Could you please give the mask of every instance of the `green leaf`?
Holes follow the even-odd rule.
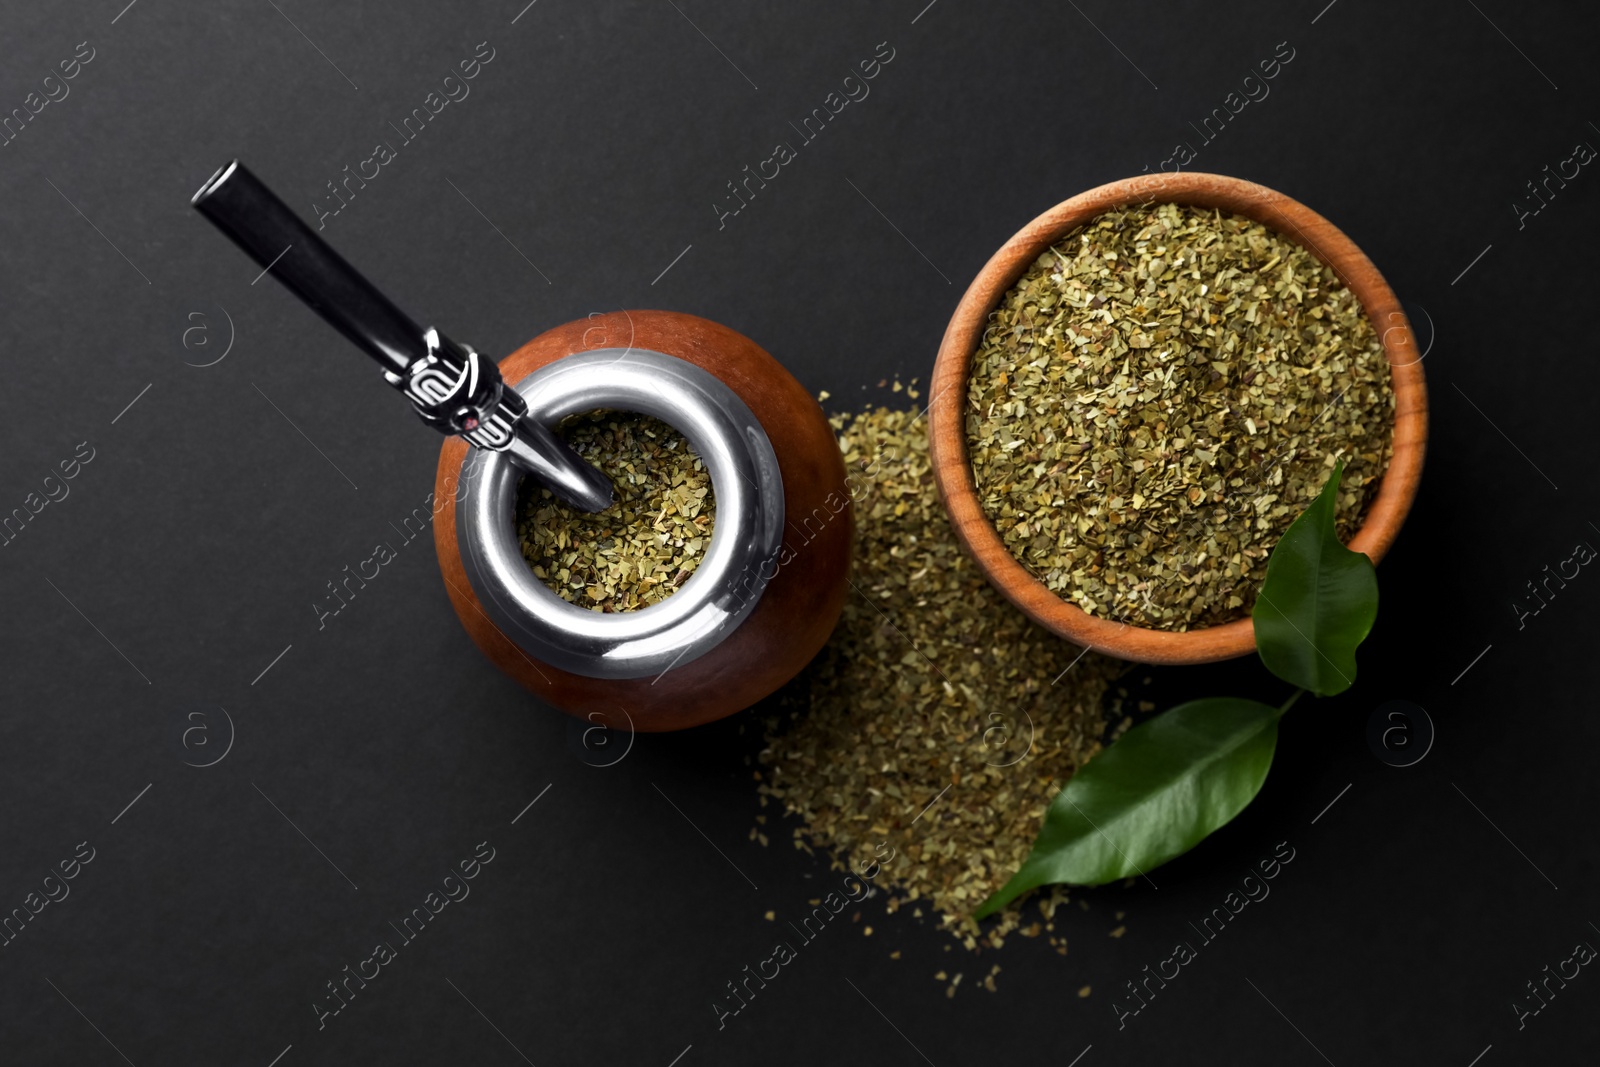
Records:
[[[987,916],[1034,887],[1057,883],[1098,885],[1145,873],[1183,853],[1236,816],[1254,798],[1268,774],[1277,739],[1277,723],[1284,710],[1246,699],[1212,698],[1182,704],[1134,728],[1086,764],[1054,799],[1029,857],[1015,876],[976,911],[975,918]]]
[[[1347,549],[1339,542],[1333,525],[1342,464],[1332,474],[1319,496],[1291,526],[1273,551],[1253,614],[1256,645],[1262,662],[1280,678],[1323,697],[1340,693],[1352,685],[1356,675],[1355,650],[1369,633],[1378,611],[1378,587],[1374,566],[1365,554]]]

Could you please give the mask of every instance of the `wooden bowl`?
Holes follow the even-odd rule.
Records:
[[[1348,545],[1378,562],[1393,542],[1412,504],[1421,472],[1426,441],[1427,401],[1422,367],[1408,321],[1395,295],[1373,264],[1347,236],[1311,209],[1272,189],[1229,177],[1199,173],[1144,175],[1080,193],[1039,216],[1008,240],[980,271],[958,304],[944,335],[931,379],[930,453],[934,476],[957,536],[991,583],[1033,621],[1071,642],[1125,660],[1157,664],[1207,663],[1244,655],[1255,649],[1251,618],[1180,632],[1142,628],[1090,615],[1046,587],[1013,556],[981,508],[964,433],[968,378],[973,358],[992,310],[1042,253],[1070,231],[1106,211],[1142,203],[1167,202],[1221,210],[1256,220],[1311,251],[1332,269],[1357,296],[1379,335],[1390,366],[1396,406],[1392,458],[1363,525]]]
[[[840,447],[817,401],[777,361],[752,340],[727,327],[692,315],[663,311],[635,310],[595,315],[553,328],[530,341],[498,364],[506,382],[515,383],[538,368],[571,354],[601,348],[643,348],[686,359],[720,377],[751,409],[772,441],[783,482],[787,530],[776,570],[756,606],[732,634],[708,652],[652,678],[600,679],[577,675],[530,657],[490,620],[466,574],[458,538],[456,492],[468,445],[458,436],[444,441],[436,473],[434,536],[447,594],[471,639],[499,669],[560,710],[589,722],[632,733],[673,731],[716,720],[751,706],[797,674],[823,646],[843,609],[852,537],[853,512]]]

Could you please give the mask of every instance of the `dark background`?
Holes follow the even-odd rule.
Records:
[[[1038,4],[965,0],[757,5],[696,0],[395,2],[100,0],[0,6],[0,111],[9,113],[86,39],[95,57],[0,155],[0,269],[5,315],[0,512],[19,506],[86,440],[94,458],[0,555],[4,653],[0,753],[0,907],[15,908],[84,840],[95,858],[0,954],[0,1059],[12,1064],[478,1064],[992,1063],[1440,1064],[1566,1062],[1592,1045],[1600,977],[1586,970],[1520,1030],[1511,1001],[1596,929],[1595,622],[1600,580],[1585,570],[1520,629],[1513,602],[1539,573],[1600,538],[1591,467],[1599,385],[1591,327],[1600,181],[1587,167],[1521,228],[1512,203],[1582,140],[1598,146],[1593,8],[1573,2]],[[1148,883],[1089,892],[1057,922],[1070,954],[1019,937],[976,960],[924,922],[865,905],[873,936],[836,924],[720,1032],[710,1005],[726,983],[770,951],[775,927],[836,878],[770,824],[771,848],[754,844],[753,717],[637,743],[618,764],[598,769],[566,724],[489,667],[454,619],[428,542],[417,541],[320,632],[310,605],[429,493],[438,445],[352,349],[189,209],[201,181],[237,154],[311,221],[313,202],[485,40],[495,59],[323,232],[411,314],[495,355],[562,321],[627,306],[693,311],[748,333],[834,406],[875,398],[882,377],[924,377],[960,291],[1001,241],[1040,211],[1087,187],[1157,168],[1180,138],[1200,149],[1192,167],[1248,178],[1296,196],[1352,235],[1436,336],[1425,366],[1434,403],[1426,478],[1407,529],[1382,567],[1383,607],[1353,691],[1289,714],[1269,784],[1244,816]],[[1297,850],[1272,889],[1120,1032],[1111,1005],[1120,985],[1156,963],[1281,840]],[[319,1030],[311,1004],[483,840],[495,860],[349,1007]],[[885,40],[895,58],[833,125],[722,230],[712,203]],[[1280,687],[1252,661],[1132,674],[1134,695],[1160,703],[1231,693],[1281,699]],[[1438,736],[1422,763],[1388,767],[1365,739],[1370,714],[1394,698],[1426,707]],[[1295,57],[1212,145],[1188,130],[1285,40]],[[967,975],[953,1001],[937,970]],[[976,987],[999,962],[999,993]]]

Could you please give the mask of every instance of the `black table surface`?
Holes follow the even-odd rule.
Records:
[[[0,276],[6,288],[0,513],[32,515],[0,548],[4,702],[0,725],[0,914],[13,915],[0,956],[0,1061],[33,1064],[560,1064],[935,1063],[1495,1064],[1575,1061],[1593,1042],[1600,980],[1574,960],[1600,944],[1594,639],[1600,580],[1582,570],[1535,604],[1527,589],[1599,537],[1592,449],[1600,388],[1591,331],[1600,182],[1584,165],[1600,142],[1590,6],[1474,0],[1399,5],[1363,0],[1155,4],[820,0],[790,5],[542,0],[7,3],[0,89]],[[1433,339],[1425,364],[1433,407],[1427,470],[1413,515],[1381,571],[1383,606],[1353,690],[1290,714],[1267,787],[1241,818],[1151,881],[1090,891],[1057,924],[1069,954],[1023,938],[976,958],[904,910],[822,935],[723,1026],[712,1005],[774,942],[768,910],[793,918],[836,874],[790,845],[787,823],[754,843],[753,717],[637,741],[614,766],[595,767],[567,724],[489,666],[454,619],[428,538],[409,543],[339,615],[319,621],[313,606],[430,492],[438,445],[363,359],[194,213],[188,198],[223,161],[240,156],[411,315],[498,355],[554,324],[623,307],[689,310],[746,332],[837,407],[886,398],[880,379],[926,377],[950,311],[984,260],[1025,221],[1076,191],[1172,163],[1185,141],[1198,168],[1284,190],[1334,221],[1369,254]],[[1114,1004],[1282,841],[1295,854],[1270,889],[1143,1008],[1120,1020]],[[1128,684],[1152,702],[1277,689],[1250,660],[1211,667],[1136,671]],[[1426,708],[1436,733],[1422,761],[1393,767],[1368,742],[1369,720],[1394,699]],[[414,941],[394,925],[475,853],[492,858]],[[384,941],[397,953],[336,1015],[328,988]],[[796,153],[739,211],[728,190],[782,141]],[[858,96],[811,142],[793,126],[847,88]],[[1256,95],[1208,142],[1193,127],[1247,90]],[[881,64],[865,87],[844,79],[875,55]],[[966,973],[953,1000],[937,971]],[[977,987],[998,962],[998,993]]]

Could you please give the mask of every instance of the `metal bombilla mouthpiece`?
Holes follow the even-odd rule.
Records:
[[[589,513],[604,510],[613,501],[612,483],[543,425],[527,416],[527,405],[516,391],[505,388],[495,362],[431,329],[420,328],[314,232],[237,159],[217,171],[192,198],[193,206],[279,281],[355,345],[383,365],[386,380],[407,395],[421,419],[447,434],[459,434],[476,448],[502,453],[569,505]]]

